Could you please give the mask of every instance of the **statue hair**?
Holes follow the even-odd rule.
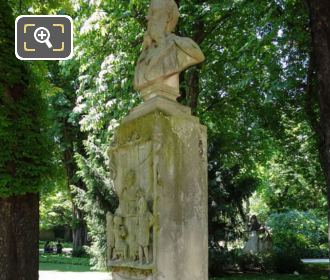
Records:
[[[179,11],[178,7],[175,1],[173,0],[152,0],[151,5],[152,7],[157,8],[163,10],[165,10],[168,17],[168,20],[165,32],[169,33],[173,32],[178,22],[180,14]]]

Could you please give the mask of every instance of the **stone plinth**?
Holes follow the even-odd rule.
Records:
[[[112,268],[113,279],[118,280],[134,279],[157,280],[208,280],[208,242],[207,219],[207,141],[206,128],[200,124],[197,118],[190,115],[190,109],[166,98],[157,96],[137,107],[125,118],[117,129],[114,142],[109,150],[110,166],[114,178],[115,188],[119,198],[119,207],[113,215],[113,232],[108,236],[114,236],[114,241],[109,240],[110,248],[108,265]]]

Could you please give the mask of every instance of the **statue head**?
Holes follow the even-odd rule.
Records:
[[[147,35],[154,41],[158,43],[164,38],[166,34],[173,32],[177,24],[179,17],[179,11],[177,5],[174,0],[152,0],[149,9],[148,16],[147,14],[148,26]]]

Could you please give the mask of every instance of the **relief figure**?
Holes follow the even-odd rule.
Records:
[[[115,245],[115,241],[114,226],[114,218],[112,213],[111,212],[107,212],[106,217],[106,223],[107,241],[107,256],[108,260],[111,260],[113,257],[113,253]]]
[[[142,196],[139,201],[138,204],[138,234],[139,256],[139,260],[142,265],[144,258],[145,258],[146,263],[150,263],[149,253],[150,237],[150,230],[153,225],[153,215],[148,209],[147,203],[144,197]]]
[[[120,259],[121,260],[125,260],[127,259],[127,255],[128,247],[126,242],[127,232],[127,231],[123,222],[123,218],[119,216],[114,216],[114,225],[115,245],[114,256]]]
[[[121,193],[119,197],[120,199],[120,203],[122,207],[123,215],[126,216],[136,216],[137,211],[136,198],[137,191],[136,182],[136,175],[134,171],[130,170],[126,175],[124,178],[124,185],[122,189]]]

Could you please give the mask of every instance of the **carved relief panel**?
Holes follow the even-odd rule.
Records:
[[[119,205],[114,214],[108,212],[107,219],[108,258],[110,266],[138,268],[149,267],[152,262],[152,251],[153,225],[154,221],[153,216],[153,181],[152,142],[145,137],[140,137],[138,133],[134,131],[117,139],[109,150],[110,167],[115,188],[117,194],[119,199]]]

